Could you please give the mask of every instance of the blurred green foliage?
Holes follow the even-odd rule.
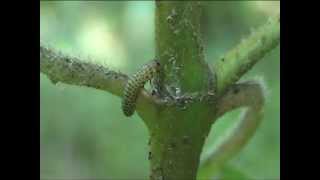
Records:
[[[136,114],[131,118],[126,118],[121,111],[119,98],[105,92],[85,87],[72,86],[59,83],[55,85],[51,84],[45,75],[40,74],[41,136],[41,178],[67,178],[144,179],[148,179],[148,133],[146,127]],[[129,74],[133,73],[143,64],[154,57],[154,3],[150,1],[107,2],[73,1],[49,2],[40,2],[40,33],[41,40],[58,49],[71,55],[81,56],[95,62]],[[254,179],[279,179],[280,169],[280,68],[280,52],[278,47],[270,53],[242,78],[243,80],[263,75],[269,91],[266,104],[264,120],[255,136],[239,155],[229,162],[227,168],[223,168],[221,177],[228,179],[243,179],[247,177]],[[216,1],[204,3],[202,27],[207,62],[212,63],[248,35],[252,29],[264,23],[268,17],[280,11],[278,1]],[[225,131],[236,121],[240,111],[238,110],[224,116],[215,123],[204,148],[204,154]]]

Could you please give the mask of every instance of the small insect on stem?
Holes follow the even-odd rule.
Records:
[[[122,103],[122,109],[124,113],[126,116],[130,116],[134,113],[136,106],[136,102],[141,89],[143,88],[147,81],[152,80],[156,74],[160,69],[160,63],[156,60],[154,60],[146,64],[137,72],[132,76],[130,77],[125,86]]]

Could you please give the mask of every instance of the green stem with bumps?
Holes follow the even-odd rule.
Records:
[[[269,19],[267,23],[257,29],[258,30],[253,31],[251,35],[240,43],[239,45],[229,51],[214,65],[214,69],[217,75],[218,91],[219,94],[223,93],[229,86],[236,82],[249,70],[270,51],[276,47],[280,42],[280,14],[277,15]]]
[[[120,97],[124,96],[123,95],[123,91],[126,83],[128,79],[127,75],[117,72],[111,70],[103,66],[92,63],[87,62],[83,59],[71,56],[66,55],[53,49],[42,43],[40,43],[40,71],[44,74],[55,84],[59,82],[71,85],[84,86],[106,91]],[[136,110],[148,126],[151,123],[147,120],[154,118],[155,110],[156,106],[155,105],[158,100],[153,96],[152,96],[144,90],[142,90],[139,95],[137,101],[137,105]]]
[[[159,2],[156,2],[155,20],[156,28],[156,57],[159,61],[161,65],[161,73],[158,78],[157,91],[159,96],[163,99],[165,99],[165,103],[158,107],[157,115],[155,121],[149,129],[150,135],[150,165],[151,170],[150,179],[157,179],[174,180],[178,179],[189,180],[195,180],[199,163],[199,159],[205,139],[209,132],[211,125],[214,98],[213,94],[216,87],[213,74],[210,70],[204,59],[203,48],[200,36],[200,18],[201,8],[199,2],[190,1],[180,2]]]
[[[148,127],[150,134],[150,150],[149,157],[151,164],[151,170],[150,179],[196,179],[200,155],[205,139],[209,132],[212,124],[216,118],[234,107],[242,105],[247,101],[232,101],[240,104],[226,105],[229,101],[222,100],[232,96],[222,97],[234,83],[268,52],[279,44],[280,32],[280,16],[274,17],[266,24],[260,28],[233,50],[229,51],[221,60],[217,62],[214,69],[217,75],[213,73],[205,62],[200,35],[200,27],[199,22],[201,9],[198,2],[184,1],[186,2],[156,2],[156,56],[162,65],[162,70],[157,78],[156,85],[157,94],[153,96],[143,90],[139,94],[137,102],[137,111]],[[126,75],[112,71],[101,66],[85,62],[77,58],[66,56],[40,44],[40,72],[46,74],[53,83],[62,82],[68,84],[91,87],[109,92],[122,98],[124,86],[128,79]],[[227,151],[222,151],[224,147],[230,147],[237,144],[231,142],[238,136],[231,136],[212,154],[224,154],[222,160],[217,161],[213,155],[209,163],[216,163],[220,165],[243,147],[243,143],[235,148],[231,148]],[[251,108],[247,112],[249,119],[253,115],[259,118],[261,105],[250,104]],[[250,136],[245,137],[250,138],[257,126],[249,128],[242,126],[242,130],[236,131],[232,134],[249,132]],[[241,142],[248,141],[243,138]]]

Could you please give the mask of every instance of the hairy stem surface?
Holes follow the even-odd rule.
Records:
[[[260,27],[233,49],[228,52],[220,59],[215,64],[214,69],[217,74],[218,92],[220,94],[224,92],[229,86],[236,82],[249,70],[270,51],[276,47],[280,42],[280,13],[274,17],[270,18],[267,23]]]
[[[122,98],[125,84],[128,79],[127,75],[117,72],[111,70],[100,65],[95,64],[86,62],[76,57],[68,56],[57,51],[42,44],[40,44],[40,72],[44,74],[55,84],[61,82],[66,84],[90,87],[97,89],[103,90],[110,93]],[[149,126],[151,122],[147,121],[154,118],[157,101],[155,97],[146,92],[147,91],[142,90],[137,100],[137,111],[147,125]]]
[[[199,163],[199,159],[205,139],[210,129],[211,124],[215,85],[214,76],[204,59],[203,48],[200,35],[200,18],[201,8],[199,2],[190,1],[178,2],[164,2],[156,1],[156,8],[155,22],[156,26],[156,56],[159,60],[162,68],[158,77],[157,92],[166,103],[158,108],[158,116],[153,126],[149,129],[150,135],[150,166],[151,170],[150,179],[156,179],[175,180],[179,179],[188,180],[195,180]]]

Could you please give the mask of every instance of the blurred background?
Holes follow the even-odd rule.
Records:
[[[97,178],[106,179],[148,179],[149,164],[147,159],[148,149],[148,133],[146,127],[136,114],[131,118],[127,118],[123,115],[120,107],[121,99],[105,92],[89,88],[60,84],[53,85],[44,74],[40,74],[41,136],[41,164],[40,173],[41,179],[93,179]],[[95,2],[85,1],[80,2],[72,1],[50,2],[40,2],[40,39],[62,52],[94,62],[131,75],[142,65],[154,57],[154,2],[148,1]],[[268,90],[268,95],[265,110],[265,117],[259,129],[250,142],[228,165],[250,179],[279,179],[280,170],[280,52],[278,46],[261,61],[248,73],[242,79],[261,77],[265,79]],[[214,1],[212,2],[203,2],[204,7],[202,19],[202,29],[207,61],[211,64],[244,38],[255,28],[265,23],[269,17],[279,12],[281,8],[278,1],[230,1],[222,2]],[[215,123],[204,148],[204,155],[220,136],[236,122],[240,111],[238,110],[226,115]]]

